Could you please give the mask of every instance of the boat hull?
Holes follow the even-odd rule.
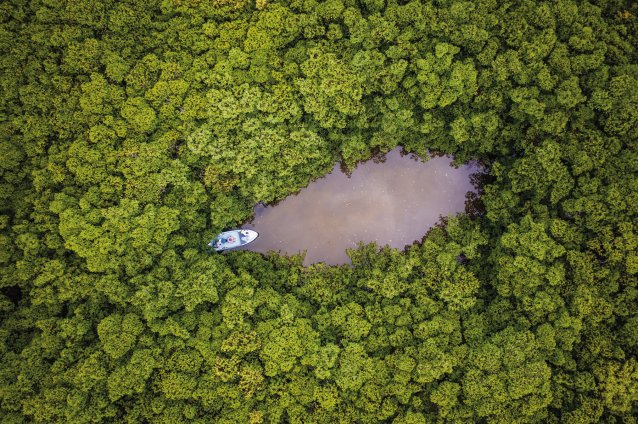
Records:
[[[235,229],[220,233],[217,237],[210,242],[208,246],[213,248],[215,251],[219,252],[232,249],[246,245],[254,241],[259,235],[255,230]]]

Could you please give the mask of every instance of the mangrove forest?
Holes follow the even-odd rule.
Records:
[[[5,423],[360,423],[423,424],[446,423],[637,423],[638,409],[638,4],[635,0],[5,0],[0,3],[0,422]],[[364,161],[398,148],[425,159],[429,152],[453,157],[455,164],[480,163],[483,173],[466,211],[419,230],[426,236],[402,250],[380,243],[361,243],[347,251],[349,263],[303,265],[304,256],[245,251],[211,252],[206,245],[220,232],[249,223],[256,204],[275,204],[329,173],[338,164],[351,173]]]

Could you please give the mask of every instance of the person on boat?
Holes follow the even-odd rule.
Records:
[[[219,243],[222,244],[231,243],[235,241],[235,238],[232,236],[228,236],[230,237],[224,238],[223,237],[218,240]]]
[[[234,243],[237,239],[232,235],[229,236],[225,238],[224,237],[220,237],[213,242],[213,247],[217,249],[221,247],[225,244],[228,243]]]

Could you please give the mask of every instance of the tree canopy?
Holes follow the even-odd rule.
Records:
[[[308,422],[415,423],[466,422],[633,423],[638,411],[638,4],[622,0],[563,0],[500,2],[493,0],[144,0],[5,0],[0,6],[0,416],[3,422],[304,423]],[[202,247],[221,230],[245,222],[256,203],[279,201],[326,173],[340,160],[346,168],[398,146],[421,156],[433,151],[454,155],[457,161],[480,160],[486,168],[472,212],[445,220],[418,243],[400,251],[372,244],[348,251],[353,265],[303,267],[301,258],[243,252],[213,256]]]

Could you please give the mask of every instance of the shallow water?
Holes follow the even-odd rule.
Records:
[[[366,243],[376,241],[380,246],[387,245],[396,248],[402,248],[422,238],[428,230],[438,222],[441,216],[453,215],[464,211],[467,191],[475,191],[470,181],[470,175],[479,171],[477,164],[469,164],[456,168],[450,166],[452,159],[448,157],[434,157],[425,162],[411,155],[402,156],[399,148],[386,154],[384,163],[369,161],[358,165],[349,178],[336,166],[330,174],[312,183],[296,195],[287,198],[273,206],[256,205],[254,220],[242,227],[260,232],[259,238],[244,249],[265,253],[272,250],[290,254],[306,250],[304,265],[320,262],[324,262],[331,265],[349,263],[345,250],[356,246],[360,240]]]

